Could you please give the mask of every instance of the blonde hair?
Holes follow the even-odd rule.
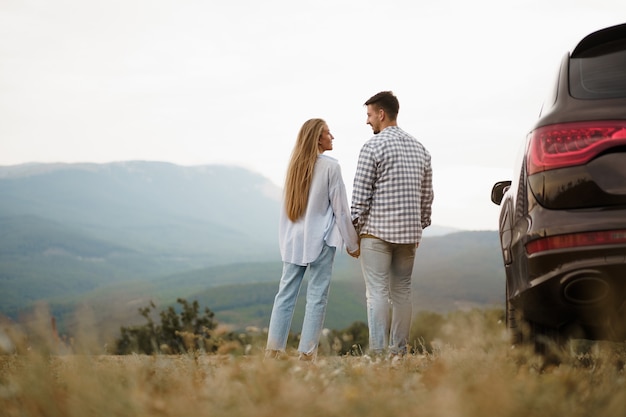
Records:
[[[299,132],[291,157],[286,176],[284,191],[284,202],[287,216],[290,220],[295,222],[304,214],[307,207],[309,192],[315,163],[319,153],[319,140],[327,123],[323,120],[318,118],[308,120],[303,124]]]

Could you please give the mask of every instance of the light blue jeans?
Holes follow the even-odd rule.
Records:
[[[284,262],[283,269],[278,291],[274,301],[268,332],[267,350],[285,351],[286,346],[295,307],[303,278],[307,268],[310,270],[306,295],[306,305],[298,351],[310,355],[316,351],[323,326],[326,310],[333,265],[336,249],[325,244],[318,258],[307,266],[302,266]]]
[[[388,349],[391,354],[406,354],[411,324],[412,312],[411,281],[416,249],[416,244],[395,244],[371,237],[363,237],[360,244],[361,256],[361,265],[366,287],[366,294],[367,314],[369,330],[369,351],[373,354],[383,354]]]

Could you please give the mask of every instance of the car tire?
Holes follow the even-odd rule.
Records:
[[[521,345],[532,346],[536,354],[545,356],[552,352],[561,350],[565,342],[562,334],[559,329],[542,326],[524,319],[522,313],[516,309],[511,301],[507,281],[506,288],[506,318],[507,328],[510,334],[510,340],[513,346]]]

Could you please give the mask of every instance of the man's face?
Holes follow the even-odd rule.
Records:
[[[374,134],[378,134],[381,129],[381,125],[383,114],[383,110],[374,105],[369,104],[371,105],[367,105],[367,119],[366,123],[371,126]]]

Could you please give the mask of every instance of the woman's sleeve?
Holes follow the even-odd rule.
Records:
[[[359,249],[358,237],[351,218],[350,207],[348,203],[346,188],[342,178],[341,169],[338,163],[331,172],[329,188],[329,199],[334,213],[337,226],[347,248],[349,252],[354,252]]]

